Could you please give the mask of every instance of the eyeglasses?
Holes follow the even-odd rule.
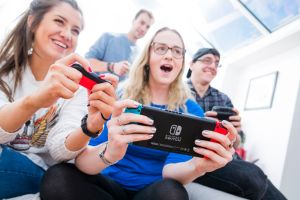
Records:
[[[165,44],[161,43],[156,43],[154,42],[150,45],[153,46],[154,52],[157,54],[161,55],[165,55],[170,48],[172,55],[172,56],[178,59],[182,58],[185,52],[185,49],[178,47],[174,46],[176,47],[169,47]]]
[[[205,59],[200,59],[196,60],[196,62],[199,61],[204,64],[207,65],[215,64],[213,65],[217,68],[221,67],[220,63],[219,65],[219,61],[214,61],[211,59],[209,59],[205,58],[207,59],[203,58]]]

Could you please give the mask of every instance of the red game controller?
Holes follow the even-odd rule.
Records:
[[[220,123],[222,122],[217,121],[216,123],[215,130],[214,131],[222,134],[225,135],[228,133],[227,129]]]
[[[221,123],[222,122],[216,121],[216,125],[214,130],[212,131],[225,135],[229,132],[228,131]],[[214,139],[210,139],[211,143],[212,142],[220,143],[218,141]],[[205,159],[209,159],[208,157],[204,156]]]
[[[81,72],[83,76],[82,77],[79,83],[81,85],[89,90],[91,90],[95,84],[103,83],[107,82],[109,82],[105,80],[100,78],[96,73],[92,72],[88,72],[82,67],[83,66],[77,63],[75,63],[70,66],[76,69]]]
[[[221,123],[222,122],[216,121],[216,125],[214,130],[212,131],[217,132],[221,134],[225,135],[229,132],[228,131]],[[210,140],[213,142],[218,142],[216,140],[212,139]]]
[[[215,126],[213,130],[215,132],[225,135],[227,135],[228,131],[227,128],[224,127],[220,121],[211,120],[215,122]],[[214,139],[210,139],[209,141],[217,143],[219,143],[218,141]],[[205,159],[209,159],[208,157],[204,156]]]

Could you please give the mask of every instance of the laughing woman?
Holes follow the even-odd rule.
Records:
[[[188,199],[188,195],[183,185],[192,181],[203,174],[217,169],[224,166],[232,159],[233,149],[230,145],[236,136],[236,130],[230,123],[223,121],[224,126],[230,131],[227,136],[215,132],[207,131],[200,133],[208,137],[216,140],[220,143],[205,141],[195,141],[195,152],[206,156],[206,158],[193,157],[157,150],[127,144],[136,141],[151,139],[156,130],[151,119],[142,115],[123,113],[125,107],[136,107],[140,103],[162,108],[187,112],[203,117],[202,109],[193,101],[189,99],[189,93],[182,80],[182,76],[184,69],[184,57],[185,49],[183,41],[179,33],[173,29],[163,28],[155,33],[155,34],[144,50],[140,58],[131,69],[129,77],[123,91],[123,99],[115,104],[111,119],[108,123],[108,134],[99,136],[103,141],[107,140],[107,143],[103,143],[98,146],[85,149],[76,159],[76,165],[79,170],[72,164],[60,164],[53,167],[46,173],[42,183],[41,194],[44,200],[57,199],[71,200],[87,199],[91,200],[102,199],[112,200],[137,199],[146,200],[150,199],[179,200]],[[138,122],[146,125],[139,125]]]
[[[108,117],[111,113],[115,97],[113,85],[107,83],[94,86],[92,90],[92,94],[88,96],[87,91],[79,86],[79,82],[82,76],[80,72],[68,66],[75,62],[79,62],[88,70],[88,61],[73,53],[77,45],[78,37],[83,27],[82,13],[74,0],[33,0],[29,8],[22,16],[20,20],[4,42],[0,50],[0,189],[0,199],[9,198],[25,194],[35,193],[39,191],[40,181],[46,169],[55,163],[75,158],[86,146],[91,136],[96,136],[102,129],[105,120],[100,116]],[[108,78],[115,86],[117,81],[112,77]],[[86,104],[90,105],[88,110]],[[79,125],[83,120],[82,126]]]

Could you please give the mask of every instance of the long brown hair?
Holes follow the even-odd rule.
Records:
[[[184,43],[182,38],[180,34],[176,30],[168,28],[169,27],[165,27],[158,30],[147,44],[143,51],[141,55],[136,61],[130,69],[129,76],[127,80],[124,84],[124,92],[122,98],[127,98],[132,99],[144,104],[151,104],[151,96],[149,86],[149,62],[151,45],[156,36],[160,33],[165,31],[169,31],[173,32],[179,36],[182,42],[184,50],[185,48]],[[186,110],[185,103],[187,98],[191,98],[191,94],[190,94],[188,86],[184,83],[182,79],[184,70],[185,56],[183,54],[183,59],[182,68],[179,74],[175,80],[171,83],[168,98],[167,108],[171,110],[178,110],[181,108]]]
[[[33,0],[31,3],[29,8],[20,16],[20,20],[4,41],[0,48],[0,90],[4,92],[8,98],[11,103],[13,100],[13,95],[16,89],[22,81],[22,75],[25,68],[28,64],[29,57],[28,56],[28,51],[31,49],[34,38],[33,30],[37,28],[42,20],[45,14],[53,8],[61,3],[67,3],[82,14],[82,12],[79,7],[75,0]],[[13,88],[9,88],[8,84],[4,82],[3,77],[8,75],[8,74],[12,73],[13,80],[14,84]],[[27,21],[29,16],[33,16],[33,20],[31,26],[28,26]]]

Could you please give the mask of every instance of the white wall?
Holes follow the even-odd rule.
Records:
[[[296,108],[294,111],[294,117],[289,141],[288,146],[284,167],[281,184],[281,187],[282,191],[289,195],[287,199],[294,200],[299,200],[300,198],[300,193],[299,189],[300,181],[300,158],[299,154],[300,128],[300,122],[299,124],[300,118],[300,83],[299,81],[298,95],[297,99]]]
[[[283,31],[279,30],[266,38],[238,52],[235,52],[235,56],[227,56],[224,62],[226,67],[220,73],[219,85],[221,89],[231,97],[235,106],[241,111],[243,129],[246,134],[246,143],[247,157],[249,160],[260,159],[257,163],[269,177],[276,187],[280,188],[284,192],[287,197],[292,196],[291,192],[300,192],[296,191],[288,191],[282,189],[281,181],[284,180],[285,188],[289,187],[288,185],[294,183],[290,180],[282,177],[285,168],[287,170],[290,168],[284,166],[293,156],[287,157],[288,146],[291,134],[291,130],[298,92],[298,88],[300,77],[300,19],[295,23],[285,27]],[[270,73],[275,71],[279,72],[272,108],[268,109],[245,111],[244,106],[248,90],[249,80],[255,77]],[[293,146],[300,146],[300,140],[297,140]],[[296,152],[292,152],[295,156],[299,157]]]

